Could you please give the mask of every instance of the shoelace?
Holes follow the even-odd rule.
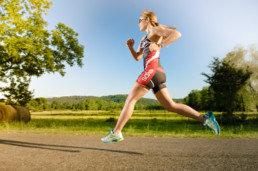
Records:
[[[213,121],[209,119],[208,118],[207,124],[205,124],[212,128],[215,128],[216,127]]]
[[[109,137],[110,135],[114,134],[112,129],[108,128],[108,135],[105,137]]]

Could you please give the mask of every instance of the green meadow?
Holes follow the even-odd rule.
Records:
[[[235,113],[235,119],[228,119],[221,113],[216,112],[214,113],[221,128],[221,135],[217,136],[210,130],[206,128],[200,123],[192,119],[187,118],[177,114],[159,110],[154,111],[148,110],[136,110],[124,128],[123,131],[124,136],[140,136],[163,137],[185,137],[226,138],[258,138],[258,113]],[[27,123],[21,122],[14,122],[10,123],[0,122],[0,132],[6,132],[30,133],[49,134],[64,134],[87,135],[101,135],[103,136],[107,134],[108,129],[113,129],[121,111],[67,111],[69,110],[61,111],[55,110],[57,111],[52,111],[32,112],[31,117],[32,117],[31,121]]]

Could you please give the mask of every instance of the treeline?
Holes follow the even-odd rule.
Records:
[[[219,111],[224,111],[226,110],[224,105],[219,105],[215,97],[216,95],[213,89],[209,87],[205,87],[201,90],[192,90],[184,100],[184,103],[188,105],[197,110],[206,111],[210,110]],[[233,103],[234,107],[234,111],[258,111],[257,104],[255,100],[252,96],[251,92],[239,92],[238,96],[237,94],[236,100]]]
[[[36,111],[41,110],[122,110],[123,106],[124,106],[124,102],[121,102],[107,101],[100,98],[91,98],[75,103],[68,102],[52,101],[50,104],[49,101],[45,98],[35,98],[25,105],[28,109]],[[136,104],[135,109],[138,110],[157,110],[164,109],[161,105],[157,104],[143,104],[139,103],[141,104]]]
[[[63,103],[67,102],[71,104],[78,103],[79,103],[86,100],[91,99],[101,99],[108,102],[112,101],[113,102],[120,103],[124,103],[127,97],[127,95],[123,95],[118,94],[120,95],[113,95],[97,97],[98,96],[68,96],[58,97],[46,98],[49,103],[53,103],[54,101],[58,101],[62,103]],[[148,105],[157,105],[160,103],[157,100],[153,99],[145,98],[141,98],[137,103],[137,104]]]
[[[188,105],[197,110],[217,110],[216,105],[216,103],[214,97],[214,91],[208,87],[205,87],[201,90],[192,90],[188,95],[185,99],[184,97],[184,103]]]

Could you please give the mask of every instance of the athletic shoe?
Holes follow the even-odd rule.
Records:
[[[214,116],[212,111],[209,111],[208,113],[203,116],[205,120],[203,124],[205,126],[206,126],[214,131],[215,131],[216,135],[219,135],[220,133],[220,129],[219,125]]]
[[[122,133],[120,132],[117,134],[115,134],[113,130],[110,130],[107,136],[106,136],[102,138],[101,139],[102,142],[105,143],[118,142],[124,140]]]

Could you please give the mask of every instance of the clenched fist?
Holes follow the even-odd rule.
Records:
[[[127,40],[126,43],[128,47],[133,47],[134,45],[134,39],[131,38]]]

